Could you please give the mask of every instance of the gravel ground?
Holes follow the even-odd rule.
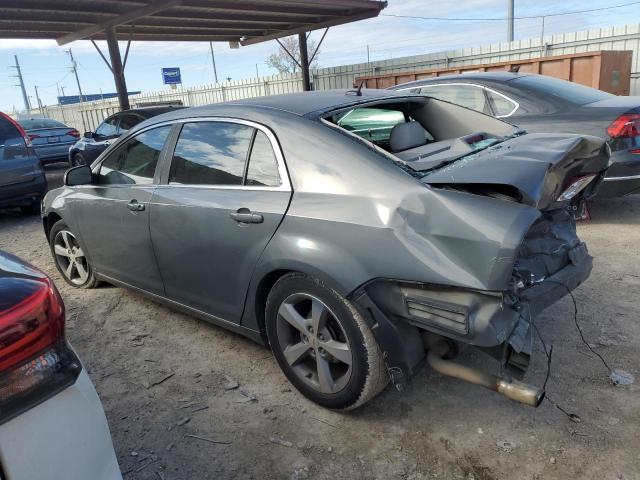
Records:
[[[92,290],[74,290],[63,281],[54,267],[38,216],[23,217],[16,211],[1,211],[0,216],[0,248],[20,256],[50,274],[60,289],[68,308],[67,333],[95,383],[107,415],[120,465],[126,479],[346,478],[451,479],[640,479],[640,404],[638,383],[614,387],[608,378],[609,372],[581,341],[573,321],[573,305],[568,297],[546,310],[537,321],[547,345],[553,344],[553,362],[547,390],[550,398],[537,409],[522,406],[483,389],[423,369],[403,394],[390,388],[361,409],[346,415],[327,411],[307,401],[290,386],[267,349],[241,337],[159,305],[135,293],[108,286]],[[581,325],[587,340],[613,368],[625,369],[639,379],[640,315],[640,196],[604,201],[592,207],[593,220],[578,227],[596,261],[592,277],[575,292]],[[545,378],[546,362],[538,340],[533,365],[524,380],[540,384]],[[460,360],[478,365],[486,358],[468,348]],[[58,186],[64,166],[48,168],[51,185]],[[560,408],[579,417],[574,422]]]

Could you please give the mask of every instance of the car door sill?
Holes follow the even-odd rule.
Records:
[[[145,290],[100,273],[95,272],[96,278],[126,289],[129,289],[140,293],[153,300],[191,315],[213,324],[242,335],[260,344],[264,345],[264,341],[260,332],[220,318],[197,309],[154,293]]]

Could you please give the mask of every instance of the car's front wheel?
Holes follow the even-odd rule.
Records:
[[[77,238],[62,219],[55,223],[51,229],[49,237],[50,248],[57,268],[67,283],[77,288],[94,288],[97,284],[97,280],[83,250],[79,244]]]
[[[275,283],[268,297],[265,314],[268,339],[273,352],[281,368],[291,383],[309,399],[327,408],[345,410],[357,408],[381,392],[388,383],[388,376],[381,351],[363,317],[353,304],[317,279],[302,274],[292,273],[284,276]]]

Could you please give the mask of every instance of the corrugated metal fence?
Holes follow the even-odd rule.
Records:
[[[610,27],[495,44],[388,60],[318,69],[312,72],[313,89],[320,90],[351,87],[355,78],[359,76],[407,71],[417,69],[450,67],[534,58],[547,55],[557,55],[600,50],[631,50],[633,54],[631,73],[631,95],[640,95],[640,23],[615,27]],[[296,74],[271,76],[247,79],[189,88],[144,93],[130,97],[131,107],[142,106],[159,102],[180,101],[187,106],[192,106],[267,95],[302,91],[302,79]],[[79,105],[53,106],[45,107],[46,115],[64,122],[82,131],[93,130],[107,116],[119,110],[117,100],[112,99]]]

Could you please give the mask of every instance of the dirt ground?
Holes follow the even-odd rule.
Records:
[[[547,344],[553,344],[552,370],[547,389],[551,401],[580,419],[575,422],[548,400],[536,409],[517,404],[491,392],[423,369],[402,394],[390,388],[359,410],[346,414],[334,413],[308,402],[290,386],[267,349],[239,336],[164,307],[134,293],[107,285],[94,290],[73,290],[59,276],[49,252],[38,216],[22,217],[17,210],[0,212],[0,249],[19,255],[51,275],[60,289],[68,309],[67,334],[94,381],[108,418],[117,455],[125,479],[321,479],[328,478],[415,479],[568,479],[628,480],[640,478],[640,371],[638,361],[640,346],[640,196],[600,202],[592,207],[593,220],[578,227],[596,262],[590,279],[575,292],[584,336],[612,367],[623,369],[635,375],[636,384],[614,387],[603,364],[583,345],[573,322],[573,305],[568,297],[546,310],[537,323]],[[545,376],[546,362],[538,340],[534,362],[524,381],[541,385]],[[460,356],[463,361],[478,365],[485,357],[468,349]],[[52,186],[59,184],[64,166],[47,169]]]

